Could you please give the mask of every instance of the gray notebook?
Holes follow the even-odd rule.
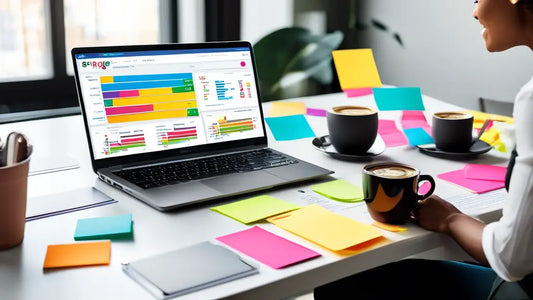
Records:
[[[241,257],[227,248],[207,242],[203,242],[188,247],[131,262],[123,265],[123,270],[131,277],[158,298],[167,298],[179,296],[250,275],[258,273],[257,268],[248,262],[243,261]]]

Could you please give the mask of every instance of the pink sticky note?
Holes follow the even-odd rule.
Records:
[[[392,147],[404,145],[408,144],[408,141],[403,132],[399,131],[395,124],[394,120],[389,120],[379,119],[378,122],[378,132],[380,136],[381,136],[385,143],[386,147]]]
[[[454,183],[463,187],[475,193],[479,194],[499,189],[505,187],[505,183],[501,181],[493,181],[485,180],[469,179],[464,176],[464,168],[459,170],[453,171],[441,174],[438,175],[438,178]]]
[[[249,229],[223,236],[216,238],[221,242],[275,269],[282,268],[309,259],[320,256],[320,254],[314,251],[297,244],[264,230],[257,226],[255,226]]]
[[[367,88],[363,88],[347,89],[344,90],[348,97],[355,97],[369,95],[373,93],[373,91],[371,87]]]
[[[421,120],[426,121],[425,115],[423,111],[403,111],[402,114],[402,121],[409,120]]]
[[[318,109],[312,108],[307,107],[307,111],[306,114],[309,115],[314,116],[318,116],[325,117],[326,115],[326,110],[322,109]]]
[[[500,181],[504,182],[507,170],[507,168],[505,167],[489,165],[473,164],[467,164],[464,169],[464,176],[469,179],[474,179],[496,181]]]

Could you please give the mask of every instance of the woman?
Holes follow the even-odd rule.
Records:
[[[483,266],[451,262],[423,260],[406,260],[382,266],[315,289],[315,299],[329,298],[335,295],[347,295],[363,299],[401,298],[454,299],[485,299],[489,297],[495,299],[527,299],[532,297],[533,281],[533,211],[533,77],[518,93],[515,100],[514,111],[517,144],[508,169],[508,199],[504,205],[502,218],[498,221],[487,225],[462,213],[451,204],[435,195],[419,202],[420,208],[414,212],[414,218],[422,228],[450,235],[467,252]],[[473,14],[482,26],[482,34],[489,52],[503,51],[516,46],[526,46],[533,50],[533,0],[479,0]]]

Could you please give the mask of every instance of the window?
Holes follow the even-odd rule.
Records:
[[[75,47],[102,45],[159,43],[178,42],[178,9],[180,13],[179,32],[186,42],[196,42],[239,39],[240,0],[111,0],[1,0],[0,5],[0,84],[0,123],[27,118],[29,112],[55,109],[78,108],[78,101],[73,76],[70,48]],[[6,113],[23,114],[15,119],[5,118]],[[45,111],[46,116],[56,112]]]
[[[0,3],[0,92],[2,96],[0,103],[0,113],[9,113],[72,107],[78,107],[78,102],[74,83],[70,49],[76,47],[103,45],[161,43],[177,41],[177,0],[115,0],[111,1],[101,0],[7,0]]]

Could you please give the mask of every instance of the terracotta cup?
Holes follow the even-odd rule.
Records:
[[[32,147],[28,146],[27,158],[21,162],[8,166],[0,167],[0,250],[10,248],[18,245],[23,241],[24,235],[27,194],[27,184],[28,180],[29,164],[32,152]]]

